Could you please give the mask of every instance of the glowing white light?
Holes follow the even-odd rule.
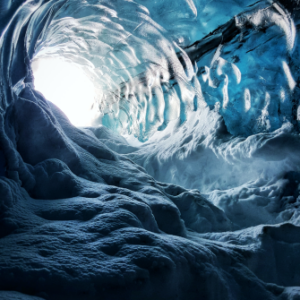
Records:
[[[290,69],[288,65],[285,61],[282,61],[283,68],[287,79],[290,90],[293,91],[296,86],[296,83],[293,77]]]
[[[247,112],[251,107],[251,97],[250,90],[247,88],[246,88],[244,93],[245,105],[245,111]]]
[[[228,77],[229,76],[225,75],[224,84],[222,91],[223,91],[223,107],[225,110],[227,106],[229,101],[228,88]]]
[[[53,58],[49,59],[40,59],[33,61],[32,65],[34,76],[34,82],[36,90],[40,91],[44,95],[46,99],[58,106],[67,116],[73,125],[78,126],[87,126],[91,125],[93,113],[91,109],[94,102],[94,85],[88,78],[85,73],[80,67],[57,58]]]

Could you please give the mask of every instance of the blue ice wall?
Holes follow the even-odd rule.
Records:
[[[204,106],[215,107],[224,118],[228,130],[231,134],[248,136],[254,133],[274,131],[289,121],[298,131],[298,89],[297,85],[298,69],[297,10],[293,10],[294,2],[284,6],[284,3],[263,1],[250,3],[241,1],[232,3],[196,1],[176,1],[169,8],[167,0],[158,4],[146,1],[138,2],[97,2],[83,2],[78,10],[78,1],[67,1],[56,13],[52,13],[52,20],[37,41],[33,58],[37,60],[42,58],[60,56],[79,65],[88,73],[96,88],[96,99],[94,124],[102,124],[118,133],[133,135],[141,141],[146,141],[158,130],[163,130],[170,121],[177,119],[182,123],[186,121],[188,112],[197,110]],[[223,12],[217,15],[216,7]],[[94,18],[95,10],[98,17]]]

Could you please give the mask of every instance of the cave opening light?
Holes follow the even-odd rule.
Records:
[[[91,126],[94,112],[92,108],[94,103],[95,93],[95,89],[94,85],[85,72],[81,67],[73,63],[67,61],[62,58],[40,58],[33,60],[32,65],[35,89],[42,93],[46,99],[50,101],[60,108],[67,116],[72,124],[78,127]]]

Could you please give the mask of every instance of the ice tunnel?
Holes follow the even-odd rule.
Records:
[[[173,0],[1,0],[0,5],[0,300],[296,300],[300,299],[300,54],[300,4],[298,0]]]

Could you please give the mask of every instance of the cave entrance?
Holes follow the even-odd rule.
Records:
[[[82,68],[77,65],[60,58],[40,58],[33,60],[32,65],[34,79],[35,89],[42,93],[46,99],[58,106],[68,117],[72,124],[79,127],[90,126],[92,122],[94,113],[92,109],[95,96],[95,91],[93,83],[88,77]]]

